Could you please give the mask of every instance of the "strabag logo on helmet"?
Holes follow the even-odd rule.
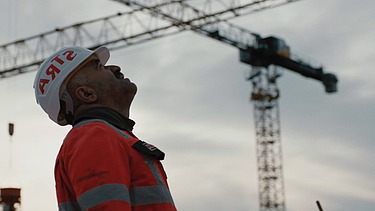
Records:
[[[62,48],[43,61],[35,77],[34,83],[35,95],[37,103],[41,106],[44,111],[48,114],[49,118],[60,125],[67,125],[66,121],[59,120],[59,114],[61,109],[60,100],[60,92],[61,86],[68,77],[87,59],[94,54],[97,56],[102,64],[106,64],[110,56],[108,48],[102,46],[93,51],[77,46],[71,46]]]
[[[69,65],[66,63],[69,63],[74,60],[74,59],[77,55],[78,54],[74,51],[72,50],[68,50],[60,54],[53,58],[50,62],[51,63],[46,69],[44,73],[41,73],[46,77],[44,78],[40,77],[39,81],[39,85],[38,88],[40,93],[43,94],[45,93],[45,86],[50,82],[54,80],[55,80],[56,76],[60,73],[62,68],[65,65]]]

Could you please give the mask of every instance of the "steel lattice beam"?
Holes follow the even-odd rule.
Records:
[[[200,1],[192,0],[113,0],[124,4],[133,8],[140,8],[154,11],[154,15],[161,15],[169,18],[174,17],[169,20],[174,20],[180,23],[187,23],[191,26],[198,25],[202,25],[190,21],[193,20],[198,20],[200,17],[205,16],[205,20],[209,17],[214,19],[229,20],[236,17],[245,15],[266,9],[267,8],[272,8],[300,0],[213,0],[198,0]]]
[[[115,49],[128,46],[133,45],[157,38],[167,36],[182,31],[169,22],[161,21],[154,17],[145,16],[141,10],[134,10],[130,12],[118,13],[114,15],[90,21],[80,23],[61,28],[24,39],[20,40],[0,46],[0,75],[2,78],[34,70],[46,57],[62,47],[69,45],[75,45],[82,46],[87,48],[94,49],[101,45],[105,45],[111,49]]]
[[[226,4],[223,8],[224,3],[218,6],[217,2],[223,3],[220,1],[214,1],[216,3],[208,5],[213,1],[208,0],[199,5],[191,5],[182,0],[169,1],[163,0],[156,1],[146,0],[112,0],[131,7],[137,10],[141,10],[153,17],[158,17],[173,24],[182,30],[190,30],[233,46],[239,49],[241,56],[250,57],[258,57],[258,59],[269,62],[263,67],[266,67],[271,64],[277,65],[311,78],[321,81],[325,87],[326,92],[331,93],[337,90],[336,84],[337,80],[335,75],[328,73],[324,73],[322,67],[313,67],[293,55],[295,58],[279,54],[276,52],[271,52],[276,45],[274,37],[264,38],[257,34],[248,30],[230,23],[227,20],[235,17],[243,12],[247,14],[251,11],[256,11],[262,9],[279,6],[288,3],[298,1],[296,0],[278,0],[260,1],[248,0],[236,1],[232,0],[230,4]],[[245,58],[247,64],[254,65]]]
[[[169,0],[142,1],[148,4],[148,11],[156,10],[170,13],[178,18],[182,18],[184,22],[160,20],[160,13],[155,13],[151,16],[144,16],[145,8],[136,8],[129,12],[119,13],[114,15],[80,23],[61,28],[6,44],[0,46],[0,77],[2,78],[34,70],[47,56],[58,49],[67,45],[77,45],[92,49],[102,45],[106,45],[111,49],[116,49],[170,35],[186,30],[196,30],[205,27],[201,34],[206,33],[207,36],[216,36],[215,30],[219,26],[224,29],[221,33],[227,32],[223,37],[230,37],[230,39],[222,39],[222,41],[234,45],[240,45],[244,44],[250,46],[254,44],[255,34],[230,24],[224,22],[214,25],[211,23],[216,23],[220,20],[226,20],[253,12],[282,5],[297,0],[248,0],[216,1],[206,0],[196,4],[197,8],[184,3],[187,1]],[[124,2],[125,4],[134,6],[134,1]]]
[[[269,8],[279,6],[299,0],[238,0],[224,1],[220,0],[216,1],[208,0],[201,1],[200,4],[190,5],[191,1],[177,0],[173,1],[167,0],[160,0],[156,1],[152,0],[112,0],[131,7],[134,9],[140,9],[155,17],[159,17],[174,24],[178,27],[184,30],[192,30],[200,34],[211,37],[241,49],[246,49],[249,47],[257,47],[257,40],[261,37],[258,34],[246,29],[228,22],[228,20],[244,15],[252,13]]]

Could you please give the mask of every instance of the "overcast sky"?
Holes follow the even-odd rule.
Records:
[[[339,77],[338,92],[334,94],[326,94],[321,83],[285,70],[278,83],[281,92],[280,103],[281,126],[286,202],[288,211],[317,211],[316,200],[320,201],[326,211],[373,211],[375,206],[374,123],[375,111],[375,47],[375,2],[370,0],[355,1],[349,0],[305,0],[231,20],[236,24],[265,36],[274,35],[285,39],[294,53],[324,66],[325,70],[335,74]],[[259,210],[253,108],[249,98],[252,84],[245,79],[250,67],[240,62],[238,50],[217,41],[189,32],[179,34],[112,52],[109,63],[121,65],[124,74],[137,84],[139,89],[131,111],[131,118],[137,122],[135,132],[138,137],[157,146],[166,153],[165,166],[176,205],[180,211],[248,211]],[[16,184],[22,187],[22,211],[46,211],[57,210],[53,175],[54,161],[64,137],[70,127],[60,127],[52,122],[35,102],[32,86],[35,72],[0,80],[1,111],[0,116],[0,185]],[[124,11],[124,6],[108,0],[76,0],[58,1],[36,0],[0,0],[0,44],[5,44],[19,38],[27,37],[67,25]],[[8,122],[16,123],[11,147],[8,132]],[[13,166],[8,168],[8,156],[12,148]]]

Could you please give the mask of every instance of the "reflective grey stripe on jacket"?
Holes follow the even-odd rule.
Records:
[[[85,120],[80,122],[75,125],[74,124],[74,128],[77,128],[85,124],[95,122],[100,122],[104,123],[116,131],[125,138],[127,139],[131,138],[130,136],[122,131],[111,124],[104,120],[98,119],[92,119],[88,120]]]
[[[113,201],[113,200],[126,202],[130,204],[130,199],[129,192],[127,187],[121,184],[106,184],[99,186],[88,191],[80,195],[78,199],[78,203],[83,210],[88,209],[95,206],[108,201]]]
[[[62,202],[64,203],[60,203],[59,206],[59,211],[79,211],[81,210],[77,202]]]
[[[125,185],[121,184],[105,184],[94,188],[82,194],[78,197],[78,202],[65,202],[59,204],[59,211],[77,211],[89,209],[102,203],[115,200],[129,203],[132,206],[146,205],[150,204],[169,203],[174,204],[172,197],[169,190],[164,183],[162,177],[159,172],[157,167],[153,160],[145,157],[145,162],[149,167],[158,185],[150,186],[136,187],[129,189]],[[73,126],[76,128],[88,123],[95,122],[101,122],[106,124],[116,131],[122,136],[127,139],[131,138],[129,135],[105,121],[100,119],[92,119],[90,120],[83,121]]]
[[[106,185],[99,186],[88,191],[84,193],[79,197],[78,202],[67,202],[59,204],[59,210],[66,211],[81,210],[85,210],[105,202],[114,200],[119,201],[130,203],[130,199],[129,192],[126,186],[119,184],[104,184]]]

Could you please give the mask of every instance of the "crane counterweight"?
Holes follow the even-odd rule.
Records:
[[[284,40],[274,37],[266,37],[258,40],[258,44],[254,46],[250,46],[246,49],[240,49],[240,61],[249,65],[259,67],[264,67],[266,68],[271,65],[276,65],[284,68],[298,73],[306,77],[312,78],[322,82],[324,86],[327,93],[333,93],[337,91],[337,86],[338,78],[333,74],[324,72],[322,67],[314,67],[302,61],[291,58],[290,48],[285,42]]]

